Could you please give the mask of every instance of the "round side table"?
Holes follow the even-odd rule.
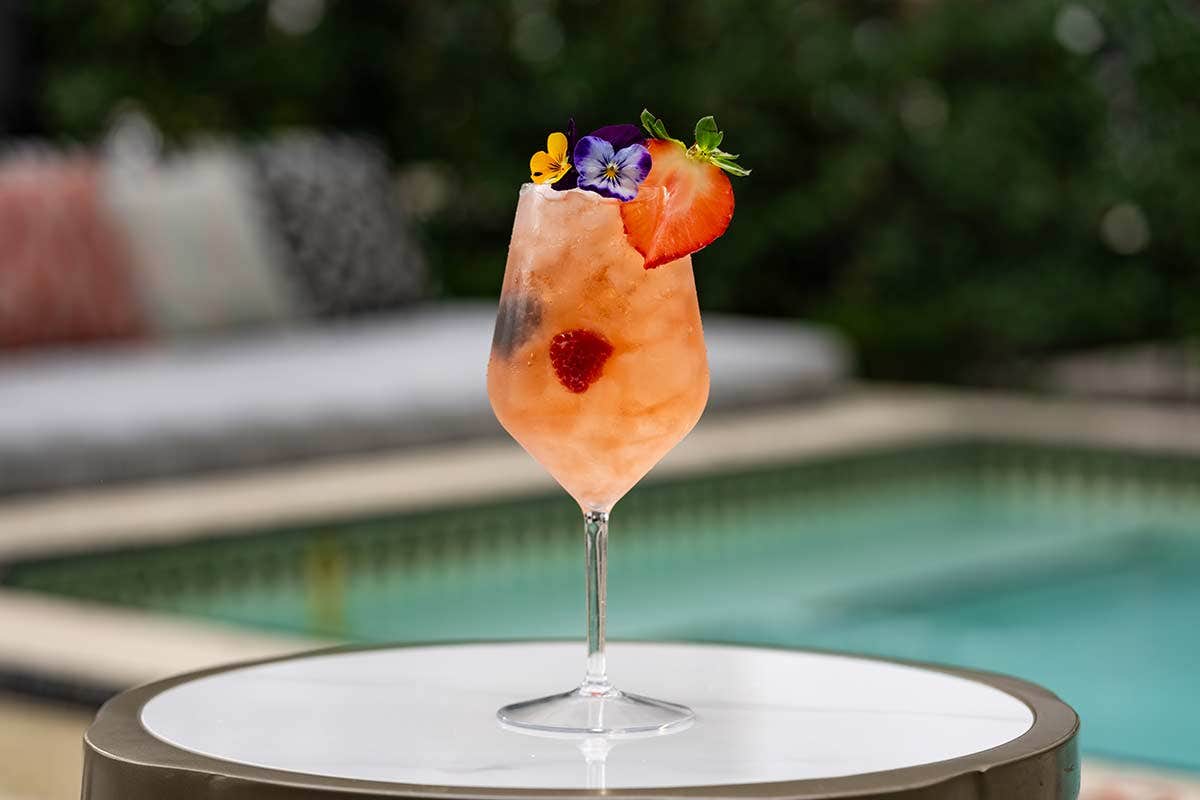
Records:
[[[574,686],[582,659],[578,643],[538,642],[458,644],[339,650],[199,672],[134,689],[107,702],[86,734],[82,800],[362,800],[367,797],[493,799],[607,796],[630,798],[873,798],[879,800],[1074,800],[1078,795],[1077,715],[1053,694],[1030,683],[1003,676],[829,653],[702,644],[614,643],[610,649],[611,676],[621,688],[686,704],[697,713],[693,726],[673,734],[625,739],[537,737],[501,728],[494,715],[499,706]]]

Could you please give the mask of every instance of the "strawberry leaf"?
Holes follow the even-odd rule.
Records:
[[[680,141],[670,136],[662,120],[654,116],[648,109],[644,109],[640,118],[643,126],[652,138],[660,139],[674,142],[682,146],[686,146]]]
[[[709,151],[716,150],[723,139],[723,133],[718,130],[715,120],[713,116],[707,116],[699,120],[695,128],[695,137],[696,145],[705,151]]]
[[[751,170],[738,165],[734,160],[738,156],[730,156],[723,154],[713,154],[711,158],[711,162],[726,172],[735,176],[744,177],[751,174]]]
[[[663,121],[646,109],[641,113],[641,123],[651,138],[674,142],[687,150],[687,155],[694,160],[715,165],[729,174],[742,177],[750,175],[752,171],[737,164],[738,155],[725,152],[718,148],[725,136],[717,127],[713,116],[707,116],[699,120],[695,128],[695,144],[689,148],[682,142],[670,136]]]

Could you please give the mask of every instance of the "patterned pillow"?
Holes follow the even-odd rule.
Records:
[[[325,137],[312,133],[294,132],[255,149],[256,161],[275,214],[275,221],[289,250],[285,263],[297,281],[307,288],[310,306],[321,316],[338,316],[399,306],[422,298],[426,283],[426,269],[420,250],[404,222],[383,152],[367,142],[349,137]]]
[[[106,172],[105,194],[133,254],[135,278],[144,307],[155,331],[168,336],[227,329],[250,324],[279,324],[306,314],[307,301],[303,289],[291,281],[283,265],[288,255],[275,231],[265,223],[268,216],[255,191],[254,174],[247,159],[230,148],[210,147],[152,165],[111,162]]]
[[[148,328],[138,293],[125,237],[102,200],[102,171],[97,163],[84,157],[8,156],[0,161],[0,348],[24,347],[47,342],[75,342],[104,339],[126,339],[144,335]]]
[[[421,298],[426,282],[425,264],[394,192],[387,160],[378,148],[357,139],[296,132],[248,149],[211,145],[160,161],[134,162],[118,158],[103,164],[89,157],[66,157],[28,148],[0,157],[0,348],[106,339],[185,335],[250,325],[279,324],[310,316],[336,317],[399,306]]]

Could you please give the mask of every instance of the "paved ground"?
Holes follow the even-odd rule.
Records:
[[[81,736],[91,718],[91,712],[74,707],[54,705],[0,693],[0,800],[78,800],[81,768]]]
[[[1083,774],[1083,789],[1080,800],[1200,800],[1200,783],[1176,776],[1160,775],[1141,771],[1135,768],[1118,768],[1104,764],[1085,763]]]

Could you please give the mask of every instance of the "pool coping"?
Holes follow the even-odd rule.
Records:
[[[208,532],[233,535],[318,520],[387,513],[556,491],[554,480],[512,441],[489,440],[209,476],[0,499],[0,563],[85,549],[92,546],[121,547],[177,541]],[[989,437],[1043,444],[1072,444],[1200,455],[1200,413],[1186,408],[1110,402],[1058,400],[1022,395],[919,388],[861,387],[836,397],[804,405],[707,418],[652,472],[655,479],[775,464],[870,447]]]
[[[31,592],[7,589],[0,590],[0,689],[83,704],[107,698],[122,690],[170,675],[228,662],[272,657],[339,644],[330,640],[249,630],[145,610],[103,606]]]
[[[7,561],[69,553],[97,546],[116,548],[180,541],[213,534],[224,536],[351,515],[380,514],[556,491],[554,482],[527,455],[511,442],[487,441],[212,477],[9,499],[0,503],[0,570]],[[655,478],[684,477],[713,471],[779,464],[873,447],[991,438],[1046,444],[1071,444],[1165,453],[1200,454],[1200,412],[1174,407],[1039,398],[1020,395],[925,388],[858,387],[841,396],[814,404],[709,418],[655,470]],[[27,684],[30,675],[106,691],[216,664],[305,650],[333,643],[305,636],[285,636],[142,610],[108,607],[9,589],[0,589],[0,685]]]

